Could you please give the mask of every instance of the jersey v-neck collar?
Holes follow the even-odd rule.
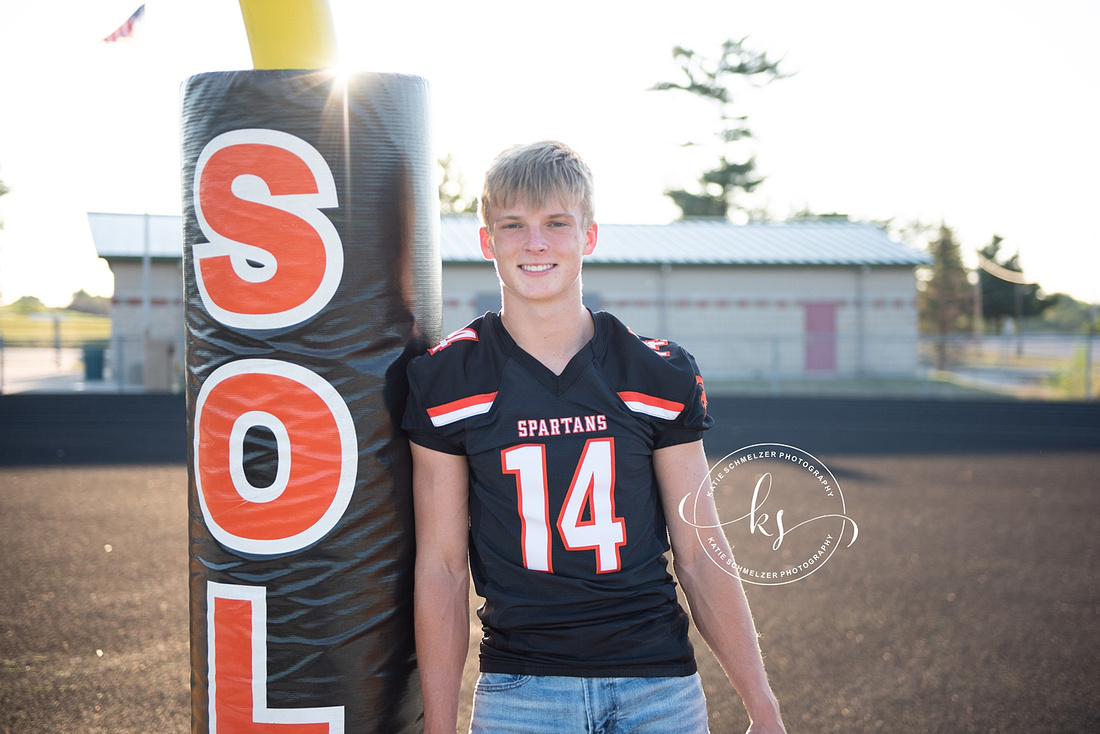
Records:
[[[606,340],[607,331],[602,322],[603,313],[592,313],[594,328],[594,335],[570,360],[560,375],[556,374],[536,358],[521,348],[507,331],[497,313],[489,312],[490,326],[503,351],[512,359],[534,380],[558,398],[567,392],[593,363],[597,354],[602,351],[602,346]]]

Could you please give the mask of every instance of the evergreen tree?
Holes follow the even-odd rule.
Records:
[[[990,244],[979,251],[979,255],[991,264],[979,269],[983,319],[991,320],[996,326],[996,331],[1001,332],[1005,318],[1021,319],[1037,316],[1054,303],[1054,299],[1045,299],[1038,284],[1025,282],[1018,252],[1003,260],[998,260],[1004,238],[994,235]]]
[[[930,274],[920,294],[918,304],[920,321],[923,332],[937,335],[936,350],[937,369],[944,369],[948,361],[947,335],[968,330],[973,301],[973,291],[962,263],[959,246],[951,229],[945,224],[941,224],[937,239],[929,243],[929,251],[933,258]]]
[[[756,157],[740,155],[737,144],[752,137],[746,116],[735,114],[733,86],[736,82],[762,85],[789,75],[779,69],[779,61],[770,60],[765,53],[752,51],[744,47],[745,39],[724,41],[718,59],[710,59],[679,45],[671,51],[683,74],[680,81],[657,83],[650,90],[684,92],[716,105],[719,116],[719,129],[715,134],[718,140],[718,159],[715,166],[701,173],[698,190],[672,189],[664,191],[682,211],[682,217],[724,217],[733,209],[741,209],[736,199],[738,192],[751,193],[764,179],[755,175]]]

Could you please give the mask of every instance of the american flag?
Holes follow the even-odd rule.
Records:
[[[144,19],[145,5],[143,4],[116,30],[101,41],[104,43],[111,43],[119,41],[124,38],[130,37],[134,35],[140,22]]]

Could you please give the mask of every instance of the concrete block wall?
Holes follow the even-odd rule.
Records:
[[[143,301],[142,265],[140,260],[115,260],[110,262],[115,281],[111,305],[112,339],[108,361],[115,373],[108,379],[124,387],[141,388],[159,392],[175,389],[182,383],[184,344],[182,260],[153,260],[150,269],[150,307],[148,340],[144,338],[145,323]]]
[[[837,374],[913,374],[917,368],[917,319],[915,277],[910,268],[806,267],[769,267],[610,265],[588,263],[584,273],[585,300],[613,313],[640,335],[680,342],[695,355],[703,372],[714,377],[741,377],[794,376],[806,373],[806,305],[813,303],[834,303],[836,316],[835,349]],[[499,307],[499,289],[492,263],[464,264],[445,263],[443,270],[443,333],[455,331],[488,308]]]

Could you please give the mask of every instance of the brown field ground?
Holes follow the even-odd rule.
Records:
[[[1100,455],[1094,452],[1014,453],[822,457],[841,483],[850,516],[859,523],[860,537],[851,548],[840,548],[826,567],[805,580],[780,587],[748,587],[770,674],[790,732],[1100,732]],[[189,729],[186,470],[179,465],[0,468],[0,730],[7,732],[183,732]],[[743,731],[747,723],[740,702],[701,643],[696,641],[715,732]],[[472,656],[464,687],[468,696],[474,674]]]

